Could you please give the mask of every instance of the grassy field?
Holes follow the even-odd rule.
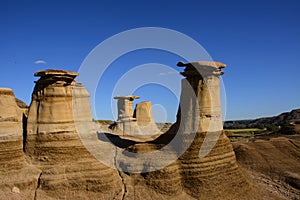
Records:
[[[252,128],[245,128],[243,129],[225,129],[225,132],[226,130],[228,136],[239,137],[246,137],[253,136],[253,135],[262,133],[266,131],[266,129]]]
[[[257,131],[261,132],[259,131],[264,131],[267,129],[252,128],[246,128],[244,129],[225,129],[226,131],[230,131],[234,133],[247,132],[259,132]]]

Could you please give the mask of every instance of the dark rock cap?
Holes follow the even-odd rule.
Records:
[[[130,95],[126,96],[115,96],[114,99],[127,99],[131,101],[135,100],[133,99],[138,99],[141,97],[139,96]]]
[[[178,62],[177,65],[179,67],[186,67],[184,70],[184,72],[181,72],[182,75],[187,77],[188,76],[207,76],[212,75],[219,76],[224,74],[223,70],[221,69],[226,67],[226,64],[220,62],[206,61],[199,61],[197,62],[192,62],[188,63]]]
[[[219,69],[225,68],[226,66],[226,64],[220,62],[208,61],[200,61],[196,62],[192,62],[188,63],[179,62],[178,61],[177,66],[182,67],[194,66],[194,67],[198,66],[209,67],[213,67]]]
[[[78,72],[74,72],[65,70],[49,69],[45,70],[43,70],[35,72],[34,75],[35,76],[41,77],[48,76],[66,76],[75,78],[79,74]]]

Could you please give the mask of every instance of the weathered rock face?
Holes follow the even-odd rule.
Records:
[[[25,166],[23,154],[22,123],[22,111],[18,107],[16,103],[13,91],[10,89],[5,88],[1,88],[0,91],[1,98],[0,99],[0,140],[1,142],[0,161],[2,168],[19,169]]]
[[[135,111],[135,115],[134,116],[137,120],[137,124],[140,126],[145,126],[149,125],[149,124],[154,122],[153,117],[152,110],[152,106],[151,102],[147,101],[146,102],[142,102],[136,105]]]
[[[28,107],[24,102],[17,98],[15,98],[17,105],[22,111],[25,116],[22,116],[26,118],[27,118],[28,114]]]
[[[5,88],[1,88],[0,91],[0,173],[1,179],[0,186],[1,190],[0,195],[0,199],[4,199],[8,197],[19,199],[24,199],[33,198],[35,194],[35,189],[38,182],[39,170],[34,167],[29,165],[26,161],[25,156],[23,153],[23,127],[22,123],[23,117],[23,113],[21,109],[17,106],[14,95],[13,90]]]
[[[119,196],[122,190],[120,178],[118,176],[118,172],[113,170],[98,162],[86,149],[81,142],[76,129],[75,123],[84,124],[87,132],[93,131],[92,120],[89,105],[89,95],[83,86],[75,82],[74,78],[77,76],[77,73],[60,70],[48,70],[35,73],[35,76],[42,76],[37,82],[32,95],[32,101],[29,109],[26,142],[26,154],[31,158],[33,163],[41,168],[42,172],[37,192],[38,199],[53,198],[82,198],[87,197],[104,199]]]
[[[137,104],[134,112],[134,117],[136,118],[138,127],[139,127],[141,133],[147,137],[151,137],[151,135],[153,139],[157,137],[163,133],[158,129],[158,128],[154,120],[152,110],[152,103],[149,101],[144,101],[146,102],[141,102]]]

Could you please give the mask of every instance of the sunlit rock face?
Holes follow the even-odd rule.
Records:
[[[37,72],[34,75],[41,77],[36,83],[32,96],[32,101],[30,105],[28,117],[26,145],[25,147],[26,153],[32,160],[34,164],[39,166],[42,170],[42,174],[40,178],[40,184],[37,191],[37,196],[39,199],[50,198],[83,198],[85,197],[106,199],[116,195],[117,198],[122,189],[121,182],[117,172],[97,161],[87,150],[81,142],[76,127],[75,123],[90,134],[92,130],[96,136],[96,130],[91,126],[92,120],[89,104],[89,95],[85,88],[74,80],[78,73],[61,70],[46,70]]]
[[[1,169],[7,168],[16,169],[22,168],[25,164],[23,156],[23,141],[22,112],[17,105],[15,99],[14,94],[12,90],[7,88],[0,88],[0,136],[1,146],[0,157]]]
[[[23,110],[18,107],[15,98],[14,94],[12,90],[7,88],[0,88],[0,175],[1,179],[0,186],[0,199],[5,199],[9,198],[18,199],[29,199],[34,197],[35,189],[38,182],[38,178],[40,171],[36,168],[28,164],[26,160],[25,156],[23,152],[23,125],[22,123],[24,119]]]
[[[152,110],[152,105],[150,101],[144,101],[146,102],[142,102],[136,105],[135,111],[135,115],[134,116],[137,120],[137,124],[140,126],[147,126],[152,123],[154,123],[153,115]]]

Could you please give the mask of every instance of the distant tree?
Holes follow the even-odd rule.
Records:
[[[278,126],[271,124],[266,124],[265,127],[268,131],[274,132],[274,133],[279,131],[280,128]]]
[[[295,131],[295,126],[288,121],[286,120],[284,121],[280,124],[280,133],[283,134],[293,134],[297,133]]]
[[[265,127],[265,125],[261,124],[259,124],[258,123],[257,128],[262,129],[266,128]]]
[[[285,120],[281,122],[280,125],[281,126],[286,126],[290,125],[290,121],[286,120]]]

